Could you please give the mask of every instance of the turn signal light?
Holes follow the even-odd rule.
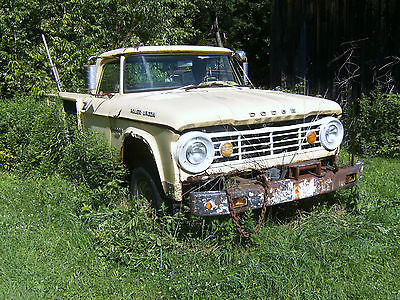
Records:
[[[225,157],[230,157],[228,156],[232,155],[233,151],[233,147],[232,143],[228,142],[227,142],[223,144],[220,149],[221,155]]]
[[[356,175],[354,174],[349,174],[351,175],[346,175],[346,177],[345,182],[348,183],[354,182],[356,179]]]
[[[247,198],[245,197],[238,197],[240,198],[233,199],[233,206],[234,208],[239,207],[246,206],[247,204]]]
[[[311,144],[315,143],[317,139],[317,136],[315,131],[311,131],[313,132],[308,133],[307,138],[308,143]]]
[[[212,208],[212,204],[209,202],[207,202],[205,206],[206,209],[209,210]]]

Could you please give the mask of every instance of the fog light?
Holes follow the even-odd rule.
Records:
[[[222,145],[220,149],[221,155],[225,157],[229,157],[233,152],[233,147],[232,143],[228,142],[227,142],[223,144]]]
[[[315,131],[311,131],[313,132],[308,133],[307,138],[308,143],[311,144],[315,143],[317,139],[317,136]]]
[[[212,208],[212,204],[209,202],[207,202],[205,206],[206,209],[209,210]]]

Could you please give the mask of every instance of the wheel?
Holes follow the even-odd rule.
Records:
[[[158,211],[160,211],[163,200],[160,191],[157,186],[155,182],[150,174],[145,168],[141,167],[137,167],[132,170],[131,179],[131,185],[130,189],[132,195],[144,199],[146,204],[147,203]]]

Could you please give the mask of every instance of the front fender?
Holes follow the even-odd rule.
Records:
[[[158,144],[155,138],[149,133],[143,130],[137,128],[129,127],[123,132],[125,137],[129,135],[142,141],[146,144],[151,152],[152,156],[153,155],[161,182],[162,182],[166,181],[165,174],[162,163],[162,161]]]

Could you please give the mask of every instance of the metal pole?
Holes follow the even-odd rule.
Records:
[[[44,44],[48,57],[50,64],[52,68],[53,74],[55,78],[57,86],[59,92],[61,92],[61,83],[59,77],[58,71],[56,67],[53,63],[50,55],[46,40],[44,35],[42,33],[42,37]]]

